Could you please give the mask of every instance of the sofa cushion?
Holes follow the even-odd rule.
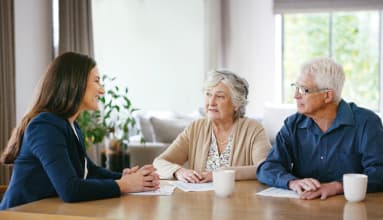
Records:
[[[272,145],[275,141],[276,136],[280,129],[282,128],[284,120],[289,116],[295,113],[296,111],[296,106],[292,104],[276,104],[266,103],[264,107],[264,114],[262,119],[262,123],[269,138]]]
[[[141,115],[137,115],[136,118],[138,122],[139,129],[141,133],[144,140],[148,142],[152,142],[154,141],[153,130],[151,123],[148,118],[145,117]]]
[[[155,138],[153,128],[150,119],[152,117],[165,118],[167,119],[174,118],[177,116],[174,112],[168,111],[158,111],[152,110],[154,111],[147,111],[141,110],[134,113],[134,116],[137,122],[138,126],[139,129],[145,142],[155,142]]]
[[[150,119],[152,126],[154,134],[154,140],[157,142],[169,143],[173,142],[176,138],[186,127],[192,120],[192,118],[182,118],[166,119],[162,119],[155,117],[151,117]]]

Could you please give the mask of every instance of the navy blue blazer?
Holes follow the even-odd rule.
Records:
[[[0,210],[31,202],[45,198],[58,196],[65,202],[72,202],[98,199],[116,197],[120,196],[120,191],[115,179],[121,178],[121,173],[113,172],[95,165],[88,157],[86,153],[80,129],[75,122],[75,127],[79,138],[78,140],[68,120],[60,117],[52,113],[44,112],[37,115],[29,124],[26,129],[24,134],[20,151],[14,163],[13,172],[9,185],[0,205]],[[87,159],[88,176],[84,181],[84,158]]]

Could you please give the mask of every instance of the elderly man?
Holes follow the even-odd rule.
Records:
[[[383,130],[381,120],[374,112],[357,106],[353,103],[347,103],[340,97],[345,77],[342,67],[329,58],[316,58],[303,65],[297,82],[291,85],[296,88],[294,97],[297,103],[297,113],[286,119],[283,126],[277,135],[276,142],[269,153],[266,159],[257,169],[257,177],[259,181],[268,185],[294,190],[299,194],[301,199],[314,199],[319,197],[325,199],[330,196],[343,193],[342,176],[346,173],[363,173],[368,175],[368,192],[383,191]]]

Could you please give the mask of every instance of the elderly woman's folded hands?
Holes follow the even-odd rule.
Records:
[[[175,177],[176,179],[184,182],[195,183],[200,183],[211,182],[212,180],[212,173],[208,171],[198,172],[191,169],[181,168],[175,172]]]

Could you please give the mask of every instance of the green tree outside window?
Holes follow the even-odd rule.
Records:
[[[343,97],[348,101],[356,102],[359,105],[364,106],[376,111],[379,111],[379,96],[380,92],[379,83],[379,52],[380,48],[379,33],[379,22],[380,16],[378,11],[368,11],[364,12],[347,12],[303,14],[289,14],[283,16],[283,99],[285,103],[294,103],[293,98],[293,91],[290,86],[291,83],[296,81],[299,71],[300,65],[305,61],[311,58],[321,56],[330,56],[336,61],[343,65],[346,76],[346,82],[343,91]]]

